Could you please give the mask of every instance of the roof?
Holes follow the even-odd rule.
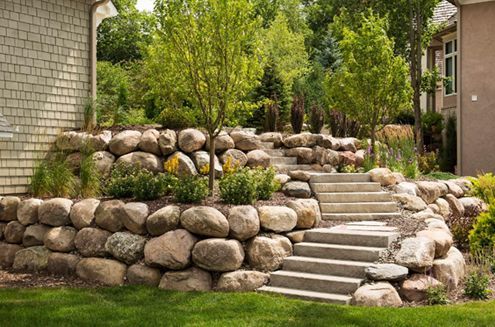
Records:
[[[446,0],[442,0],[435,9],[434,12],[432,20],[433,20],[433,23],[438,24],[444,23],[446,22],[450,23],[449,21],[457,12],[457,7],[453,5],[453,4]]]
[[[4,137],[8,137],[9,138],[13,136],[13,129],[5,117],[0,113],[0,138]]]

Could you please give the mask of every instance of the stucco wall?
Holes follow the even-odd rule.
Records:
[[[0,194],[19,193],[25,192],[34,165],[37,159],[43,157],[58,133],[63,129],[80,127],[82,119],[83,106],[89,95],[90,86],[89,65],[89,20],[90,0],[0,0],[0,111],[17,130],[12,139],[0,139]]]
[[[471,175],[475,174],[480,171],[495,171],[495,37],[495,1],[462,6],[461,11],[461,64],[460,68],[461,76],[460,87],[461,91],[460,102],[461,127],[460,139],[461,161],[461,173]],[[473,102],[471,98],[474,94],[478,96],[477,102]]]

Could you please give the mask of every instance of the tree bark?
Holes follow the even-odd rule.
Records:
[[[215,141],[216,137],[214,133],[215,132],[209,132],[209,146],[210,144],[209,151],[209,195],[212,196],[214,191],[215,171]]]

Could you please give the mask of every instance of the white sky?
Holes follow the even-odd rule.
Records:
[[[154,6],[154,0],[138,0],[137,3],[137,9],[143,11],[143,10],[152,11]]]

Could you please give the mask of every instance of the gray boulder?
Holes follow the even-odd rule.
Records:
[[[248,161],[247,155],[243,152],[239,150],[235,149],[230,149],[221,154],[219,158],[222,164],[224,164],[228,161],[230,160],[232,166],[245,167]]]
[[[109,201],[105,201],[100,203],[95,212],[95,221],[98,226],[102,228],[111,232],[115,232],[120,231],[123,227],[122,217],[124,214],[124,202],[117,200],[111,200]]]
[[[213,238],[211,239],[207,239],[197,242],[193,249],[192,254],[193,263],[198,266],[209,271],[220,271],[218,272],[233,271],[239,269],[244,259],[244,251],[242,245],[239,241],[235,240],[217,239]]]
[[[17,213],[17,218],[20,223],[26,226],[29,225],[34,224],[38,222],[38,211],[39,207],[43,202],[42,200],[33,198],[31,199],[23,200],[18,204]]]
[[[238,240],[243,241],[248,239],[257,235],[260,229],[260,222],[257,210],[252,206],[236,206],[231,208],[227,219],[229,224],[230,232],[230,236]]]
[[[141,259],[144,255],[144,248],[146,241],[144,237],[137,235],[125,232],[117,232],[110,236],[107,240],[105,246],[106,251],[112,255],[112,256],[120,261],[124,262],[128,264],[132,264],[136,262]]]
[[[51,229],[45,234],[44,241],[44,245],[49,249],[53,251],[62,252],[68,252],[72,251],[75,247],[74,241],[77,231],[75,228],[67,226],[60,227],[56,227]]]
[[[6,242],[11,243],[18,244],[22,243],[24,233],[26,229],[26,227],[17,221],[10,221],[6,226],[3,233],[4,233],[4,238]]]
[[[167,130],[161,132],[159,136],[158,142],[162,155],[166,156],[173,153],[178,150],[177,149],[177,136],[175,131],[167,129]]]
[[[42,246],[34,246],[16,252],[12,268],[17,271],[38,272],[46,269],[48,264],[48,258],[51,252],[46,248]]]
[[[57,227],[69,224],[70,222],[69,216],[73,202],[71,200],[63,198],[56,198],[45,201],[40,205],[38,210],[39,222],[44,224]]]
[[[74,204],[71,210],[70,215],[70,219],[72,223],[78,230],[83,228],[92,226],[94,224],[95,216],[95,212],[100,203],[100,200],[94,199],[86,199]]]
[[[88,227],[80,230],[77,234],[74,240],[74,244],[78,252],[82,255],[86,257],[102,257],[106,255],[105,245],[108,239],[111,235],[111,233],[105,230],[94,228]]]
[[[366,268],[365,272],[368,279],[376,281],[399,281],[405,279],[407,276],[409,271],[408,268],[399,265],[393,264],[373,264]]]
[[[185,210],[182,214],[180,218],[181,225],[190,232],[200,235],[212,237],[226,237],[229,232],[229,224],[225,216],[221,212],[214,208],[206,206],[198,206]]]
[[[179,132],[178,137],[178,145],[181,150],[186,153],[191,153],[198,150],[202,149],[206,142],[206,138],[204,134],[198,130],[189,128],[191,129],[186,129]]]
[[[283,190],[284,194],[290,197],[303,198],[310,198],[312,193],[311,194],[311,189],[308,183],[304,182],[294,181],[293,181],[286,183],[282,188],[282,192]]]
[[[161,277],[162,277],[159,269],[153,268],[140,264],[134,264],[128,268],[127,273],[127,279],[130,285],[146,285],[152,287],[156,287],[159,285]]]
[[[109,151],[118,156],[121,156],[137,150],[142,135],[141,132],[132,130],[126,130],[121,132],[114,136],[109,143]]]
[[[159,288],[164,290],[183,291],[181,292],[190,291],[210,291],[212,288],[212,279],[210,273],[201,269],[194,267],[185,270],[176,272],[170,271],[165,273],[160,281]]]
[[[177,229],[179,225],[180,212],[180,208],[177,206],[171,205],[160,209],[149,216],[146,221],[146,226],[148,233],[154,236],[161,235],[169,231]]]
[[[198,239],[186,230],[182,229],[177,229],[179,230],[170,231],[159,237],[153,238],[146,243],[144,250],[145,261],[147,265],[158,267],[163,267],[169,269],[178,270],[186,268],[191,263],[191,252],[194,245]]]
[[[154,154],[146,152],[141,152],[132,152],[122,156],[117,159],[116,163],[123,163],[131,165],[135,165],[154,173],[164,172],[163,160],[161,158]]]
[[[269,274],[261,272],[255,271],[250,271],[238,270],[238,271],[223,273],[220,277],[217,284],[217,290],[221,291],[246,292],[251,292],[256,290],[264,285],[268,283],[269,278]]]
[[[44,244],[44,238],[46,233],[50,230],[49,226],[38,224],[34,224],[36,225],[31,225],[27,226],[23,236],[22,242],[25,247],[28,247],[42,245]]]
[[[414,271],[423,272],[427,270],[432,267],[435,254],[435,242],[427,237],[416,237],[414,238],[409,238],[402,241],[401,248],[395,257],[396,263],[402,266],[404,266]]]
[[[142,151],[154,154],[158,156],[162,155],[159,145],[158,140],[160,133],[155,129],[151,129],[144,131],[139,142],[138,146]]]
[[[123,208],[122,222],[125,228],[133,233],[138,234],[146,234],[146,222],[149,212],[148,206],[144,203],[135,202],[131,202],[125,204]]]
[[[48,272],[55,275],[70,276],[74,275],[76,270],[76,266],[80,259],[77,255],[65,253],[54,252],[49,255],[48,259],[47,268]]]
[[[244,131],[233,131],[230,135],[233,140],[235,144],[235,148],[239,150],[246,151],[250,151],[255,150],[261,148],[261,143],[258,136],[253,133],[248,132]]]

